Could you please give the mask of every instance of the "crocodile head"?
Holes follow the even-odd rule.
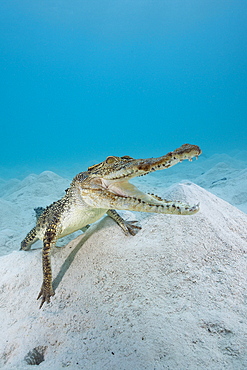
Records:
[[[91,206],[96,208],[117,209],[124,209],[148,212],[157,212],[150,210],[151,205],[160,206],[165,204],[167,212],[161,213],[175,213],[177,212],[168,212],[167,202],[169,203],[176,204],[173,202],[164,201],[157,196],[143,193],[133,185],[129,183],[130,179],[135,177],[142,176],[154,171],[159,170],[166,169],[186,159],[190,161],[195,157],[197,158],[201,153],[201,149],[195,145],[185,144],[177,149],[163,156],[157,158],[135,159],[129,156],[118,157],[114,156],[108,156],[105,161],[87,168],[88,170],[77,175],[73,181],[73,183],[77,184],[80,188],[81,195],[84,201]],[[188,206],[194,213],[199,209]],[[144,209],[146,204],[149,204],[148,210]],[[181,214],[181,207],[179,207],[178,213]]]

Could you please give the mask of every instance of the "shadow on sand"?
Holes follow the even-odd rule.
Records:
[[[95,231],[108,226],[110,227],[114,221],[111,221],[110,217],[105,217],[95,225],[91,225],[87,231],[80,237],[80,239],[78,243],[71,252],[66,259],[62,265],[59,272],[53,281],[53,284],[52,284],[54,291],[56,290],[70,266],[74,260],[77,254],[86,241],[88,240]],[[106,225],[106,221],[110,220],[108,225]]]

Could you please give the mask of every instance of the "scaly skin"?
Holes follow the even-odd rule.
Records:
[[[54,293],[52,286],[52,275],[50,255],[52,247],[58,239],[80,229],[84,230],[92,223],[98,220],[105,214],[107,214],[116,221],[126,234],[135,235],[140,227],[135,225],[135,221],[125,221],[114,209],[169,214],[190,215],[196,213],[199,209],[198,205],[191,206],[178,201],[171,201],[165,200],[153,194],[145,194],[128,182],[129,179],[147,174],[154,171],[168,168],[186,159],[191,161],[193,157],[197,157],[202,153],[198,146],[188,144],[184,144],[179,148],[159,158],[135,159],[128,156],[119,157],[111,156],[107,157],[106,160],[96,165],[89,167],[87,171],[79,173],[73,180],[64,197],[56,202],[47,207],[39,217],[36,225],[27,235],[21,244],[21,250],[29,250],[32,244],[39,239],[43,240],[43,281],[41,289],[37,299],[41,298],[40,309],[45,302],[50,303],[50,298]]]

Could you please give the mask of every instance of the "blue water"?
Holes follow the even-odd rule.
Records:
[[[241,0],[76,0],[2,0],[0,6],[0,109],[1,137],[0,178],[11,172],[17,177],[33,172],[78,166],[83,170],[86,166],[102,160],[108,155],[130,155],[136,157],[159,156],[187,142],[200,145],[206,155],[236,149],[247,150],[247,0]]]

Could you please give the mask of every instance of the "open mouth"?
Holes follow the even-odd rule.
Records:
[[[165,201],[169,205],[175,202],[173,201],[168,201],[163,199],[157,195],[149,193],[145,193],[140,190],[134,185],[130,183],[127,179],[120,180],[108,180],[101,178],[96,179],[92,179],[90,186],[96,190],[104,192],[104,194],[113,195],[115,199],[119,198],[120,200],[124,198],[131,200],[134,204],[136,201],[139,205],[141,203],[144,205],[148,205],[152,206],[159,205],[163,205]],[[180,203],[179,201],[175,203]]]
[[[132,178],[142,176],[154,171],[168,168],[187,159],[191,162],[194,157],[197,158],[201,153],[200,149],[197,145],[184,144],[179,148],[171,152],[164,156],[156,158],[140,159],[135,159],[128,157],[107,157],[105,161],[93,166],[88,169],[89,173],[82,185],[81,189],[84,201],[90,205],[96,208],[126,210],[130,210],[144,212],[164,213],[175,214],[191,214],[196,213],[199,209],[199,205],[191,206],[178,201],[169,201],[153,194],[141,192],[136,186],[128,182]]]
[[[90,188],[84,188],[84,196],[88,204],[97,208],[125,210],[144,212],[148,212],[168,214],[189,215],[196,213],[199,209],[199,204],[192,206],[179,201],[162,199],[162,198],[156,195],[140,191],[137,187],[125,180],[117,181],[100,178],[91,179]]]
[[[102,188],[111,192],[116,195],[120,196],[121,197],[129,197],[134,198],[139,197],[143,199],[144,200],[148,195],[138,189],[135,185],[131,184],[128,180],[117,181],[111,180],[100,179],[102,183]]]

